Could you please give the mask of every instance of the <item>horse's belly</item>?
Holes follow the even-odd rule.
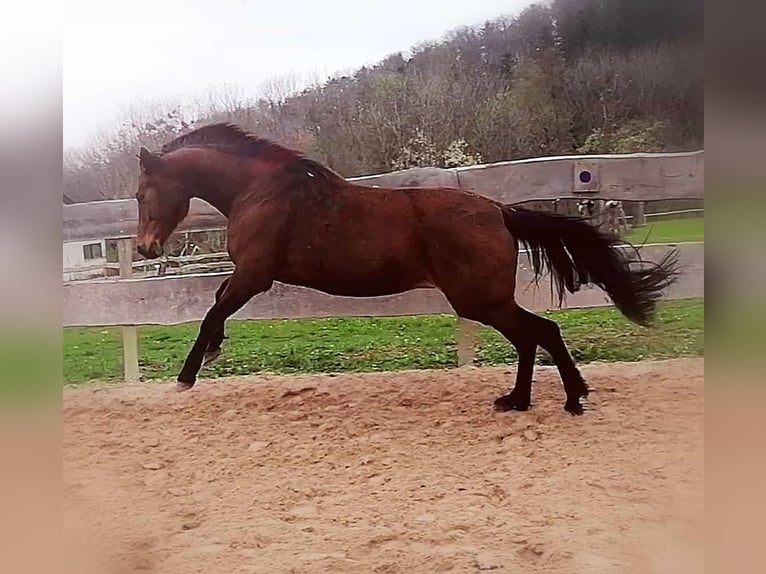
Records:
[[[300,285],[321,291],[330,295],[352,297],[375,297],[399,294],[417,288],[432,288],[433,286],[427,283],[417,284],[401,284],[397,285],[384,282],[337,282],[312,282],[304,285]]]
[[[346,264],[316,259],[286,271],[278,280],[282,282],[316,289],[332,295],[358,297],[369,297],[391,295],[418,288],[432,288],[433,284],[422,266],[410,264],[394,260],[379,262],[369,260]]]

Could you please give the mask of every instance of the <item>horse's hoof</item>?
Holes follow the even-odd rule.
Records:
[[[219,347],[211,351],[211,350],[206,351],[203,357],[202,367],[203,367],[211,363],[217,359],[221,354],[221,348]]]
[[[186,391],[190,389],[194,386],[194,383],[189,383],[178,381],[175,386],[174,388],[176,392],[181,392]]]
[[[572,415],[577,416],[584,414],[584,409],[583,405],[579,403],[579,399],[569,400],[565,403],[564,409]]]
[[[494,402],[494,410],[501,412],[506,412],[511,410],[522,411],[527,411],[531,405],[529,399],[516,397],[511,393],[497,398]]]

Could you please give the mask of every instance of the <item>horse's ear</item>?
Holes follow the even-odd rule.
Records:
[[[138,157],[141,169],[144,173],[151,173],[158,170],[162,161],[159,155],[151,152],[144,147],[141,146]]]

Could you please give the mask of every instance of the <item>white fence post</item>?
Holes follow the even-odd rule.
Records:
[[[476,353],[476,347],[478,342],[479,326],[477,323],[459,317],[457,327],[457,350],[458,366],[462,366],[470,364],[474,361]]]
[[[138,338],[137,327],[133,325],[122,327],[123,360],[124,364],[124,377],[126,381],[136,381],[140,380],[139,358],[138,351]],[[118,240],[118,255],[120,278],[127,278],[132,276],[133,272],[132,263],[133,243],[131,238],[127,238]]]
[[[633,217],[631,223],[633,227],[640,227],[646,225],[645,207],[645,203],[642,201],[640,201],[635,203],[633,214]]]

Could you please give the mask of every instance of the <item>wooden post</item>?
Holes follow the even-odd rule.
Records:
[[[479,325],[476,323],[459,317],[457,329],[457,343],[458,367],[470,364],[474,361],[476,353],[476,347],[478,340]]]
[[[645,205],[643,201],[638,201],[640,202],[635,202],[633,211],[632,226],[635,227],[640,227],[646,225],[645,210]]]
[[[109,240],[104,240],[103,246],[104,252],[103,250],[103,254],[105,261],[103,272],[103,277],[106,278],[109,276],[108,271],[109,267],[108,266],[109,260],[108,262]]]
[[[123,354],[124,370],[124,377],[126,381],[138,381],[140,377],[138,347],[138,336],[136,326],[123,326],[122,331]],[[132,262],[133,247],[131,238],[118,240],[118,255],[120,278],[124,278],[131,277],[133,273]]]

